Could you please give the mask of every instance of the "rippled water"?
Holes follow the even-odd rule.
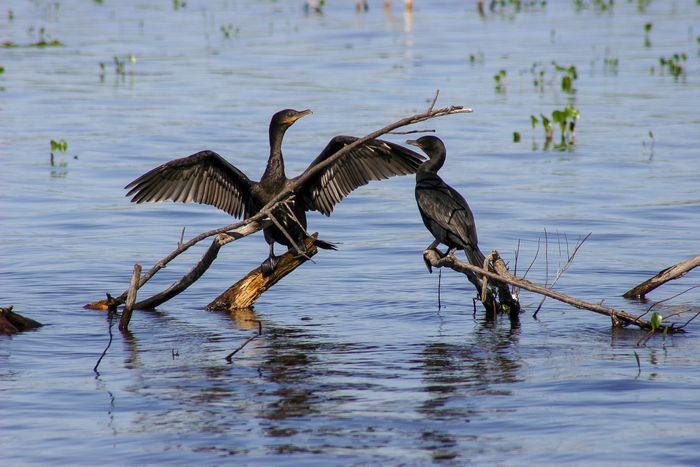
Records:
[[[0,6],[0,40],[24,46],[0,49],[0,162],[0,304],[46,324],[39,330],[0,339],[0,458],[5,464],[207,464],[232,463],[288,465],[472,463],[521,464],[698,464],[699,326],[691,323],[688,334],[637,344],[644,335],[634,330],[612,331],[608,319],[547,300],[536,321],[530,317],[540,298],[523,293],[528,309],[519,326],[486,322],[472,311],[472,290],[452,271],[442,273],[442,310],[437,307],[437,276],[426,273],[420,253],[430,241],[415,208],[411,176],[357,189],[328,219],[312,214],[309,224],[325,239],[342,243],[339,252],[323,252],[263,296],[250,317],[203,312],[202,307],[267,255],[260,235],[227,246],[204,279],[154,312],[137,312],[132,321],[133,338],[118,333],[96,376],[92,370],[108,339],[108,317],[81,305],[125,288],[135,261],[149,267],[174,248],[184,225],[187,236],[229,223],[228,216],[205,206],[129,205],[122,187],[136,176],[167,160],[212,148],[252,176],[259,176],[265,162],[268,118],[279,108],[312,108],[315,114],[298,122],[284,139],[288,173],[298,174],[334,134],[362,135],[427,107],[439,88],[439,105],[467,105],[476,111],[423,123],[445,139],[449,154],[443,176],[467,196],[475,214],[483,251],[496,248],[511,262],[519,241],[521,268],[532,260],[547,230],[550,279],[560,261],[559,250],[592,232],[557,288],[566,293],[640,314],[649,306],[622,300],[623,291],[667,266],[698,253],[700,204],[699,7],[694,1],[619,2],[605,11],[593,1],[579,9],[567,2],[523,8],[499,7],[480,16],[474,2],[417,2],[413,14],[372,1],[367,12],[356,13],[352,2],[328,2],[321,15],[304,9],[302,2],[7,1]],[[575,148],[545,150],[540,126],[533,145],[529,118],[570,104],[581,110]],[[141,294],[158,291],[183,274],[202,253],[200,248],[160,273]],[[578,68],[575,94],[562,92],[550,62]],[[685,74],[678,79],[659,71],[659,58],[686,53]],[[64,139],[70,144],[65,167],[49,166],[49,140]],[[652,294],[655,301],[697,284],[696,272]],[[254,319],[262,319],[264,332],[227,364],[223,357],[256,332]],[[667,302],[668,307],[696,307],[700,293],[696,289]],[[544,282],[547,272],[542,250],[528,277]],[[534,62],[548,71],[541,92],[532,85]],[[39,40],[42,26],[44,38],[61,40],[63,47],[23,47]],[[493,75],[503,68],[507,73],[503,90],[496,89]],[[114,56],[125,62],[125,76],[115,73]],[[522,143],[512,143],[513,131],[522,133]],[[645,45],[644,24],[653,24]]]

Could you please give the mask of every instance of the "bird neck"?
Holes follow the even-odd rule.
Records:
[[[284,162],[282,154],[282,142],[286,129],[287,128],[271,125],[269,132],[270,154],[265,172],[262,178],[285,178]]]
[[[418,171],[421,172],[428,172],[437,173],[443,165],[445,161],[446,157],[445,151],[439,151],[429,155],[429,160],[421,164]]]

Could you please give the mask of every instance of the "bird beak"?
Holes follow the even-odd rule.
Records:
[[[417,140],[406,140],[405,143],[411,145],[415,146],[420,147],[420,146]]]
[[[294,117],[290,118],[290,122],[288,123],[293,123],[300,119],[301,118],[307,115],[312,114],[312,112],[310,109],[306,109],[297,113]]]

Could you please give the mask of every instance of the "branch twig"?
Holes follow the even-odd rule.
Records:
[[[676,279],[681,277],[694,268],[700,265],[700,254],[694,257],[667,268],[661,271],[656,275],[624,293],[622,297],[630,299],[635,298],[640,299],[644,299],[645,295],[668,281]]]
[[[611,317],[614,323],[621,325],[628,325],[632,324],[646,330],[652,330],[650,322],[628,313],[604,306],[583,301],[524,279],[515,277],[502,270],[497,274],[461,261],[453,256],[446,256],[442,258],[431,250],[425,250],[424,257],[434,267],[448,267],[456,271],[464,273],[468,271],[475,272],[500,282],[504,282],[554,299],[580,309],[584,309]],[[672,326],[663,326],[658,330],[662,331],[666,329],[668,333],[679,333],[684,332],[683,328]]]

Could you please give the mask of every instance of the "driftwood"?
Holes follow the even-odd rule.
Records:
[[[9,335],[40,327],[42,324],[12,311],[13,306],[7,307],[0,307],[0,335]]]
[[[624,293],[623,297],[630,299],[636,298],[641,300],[644,299],[645,295],[663,284],[667,282],[681,277],[694,268],[700,265],[700,255],[697,256],[669,267],[661,271],[656,275]]]
[[[202,259],[188,274],[164,291],[155,296],[134,305],[135,309],[146,309],[156,307],[184,290],[201,276],[208,268],[216,257],[219,249],[224,244],[263,229],[270,221],[269,214],[276,207],[292,198],[295,190],[326,167],[358,146],[405,126],[426,121],[438,117],[461,113],[471,113],[471,109],[460,106],[453,106],[433,109],[437,98],[437,93],[428,110],[422,113],[404,118],[371,133],[342,148],[326,160],[309,168],[291,183],[255,215],[241,221],[203,233],[180,245],[172,252],[156,264],[139,279],[137,290],[144,286],[157,272],[178,256],[196,244],[205,239],[215,235],[226,234],[231,238],[221,237],[217,238]],[[124,304],[128,295],[128,289],[117,297],[112,297],[108,294],[106,300],[100,300],[87,304],[84,308],[102,310],[113,309],[117,306]]]
[[[608,307],[583,301],[524,279],[513,276],[507,270],[495,273],[462,261],[451,255],[442,257],[435,251],[429,249],[424,251],[423,256],[434,268],[447,267],[461,273],[474,272],[496,281],[502,282],[552,298],[580,309],[584,309],[611,317],[613,326],[618,327],[630,325],[635,325],[642,329],[651,331],[657,329],[662,332],[673,333],[680,333],[685,331],[681,328],[670,325],[652,326],[651,322],[631,314]],[[492,252],[493,258],[500,259],[498,252]]]
[[[317,249],[313,242],[319,234],[314,234],[306,239],[305,245],[306,249],[303,256],[290,251],[281,256],[279,263],[271,275],[263,276],[260,267],[255,268],[242,279],[238,281],[208,305],[205,310],[212,311],[224,311],[233,312],[240,309],[251,308],[260,296],[267,290],[317,253]]]
[[[203,275],[216,258],[221,247],[226,244],[254,233],[267,225],[268,221],[264,222],[252,222],[228,233],[223,233],[217,229],[198,236],[186,243],[182,244],[173,252],[154,266],[148,273],[141,277],[137,289],[143,286],[156,272],[165,267],[166,264],[198,242],[207,238],[212,235],[204,235],[213,232],[219,233],[199,262],[187,274],[163,291],[138,303],[134,304],[134,309],[152,309],[182,292]],[[128,290],[121,295],[115,298],[107,294],[107,298],[89,303],[83,307],[89,309],[101,310],[114,309],[125,302],[128,295]]]
[[[139,281],[142,268],[140,264],[135,264],[132,276],[124,309],[119,324],[119,329],[123,332],[128,330],[128,327],[136,300],[138,283]]]

